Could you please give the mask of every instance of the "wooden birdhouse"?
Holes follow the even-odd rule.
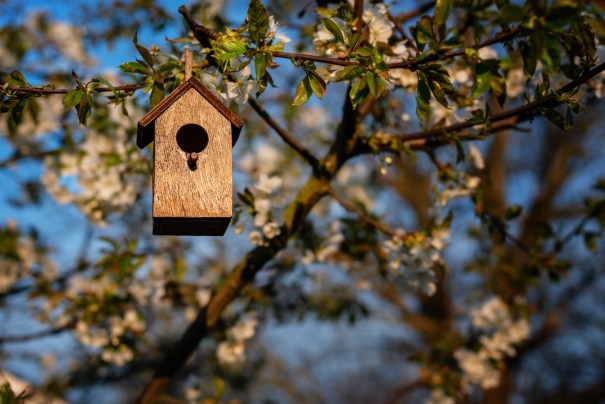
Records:
[[[232,218],[232,149],[244,123],[196,79],[192,77],[177,88],[143,117],[138,123],[137,146],[142,149],[154,140],[153,205],[152,210],[154,235],[223,235]]]

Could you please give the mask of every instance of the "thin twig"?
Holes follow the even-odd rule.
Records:
[[[415,52],[417,56],[419,53],[414,41],[405,31],[405,30],[390,12],[387,12],[387,16],[388,18],[393,24],[395,28],[402,36],[402,37],[406,42],[408,47],[412,48]]]
[[[356,30],[357,32],[361,32],[363,25],[363,16],[364,4],[364,0],[355,0],[354,7],[354,13],[356,21]]]
[[[314,168],[318,168],[318,159],[307,149],[291,134],[274,120],[267,111],[262,108],[255,100],[249,98],[249,104],[268,125],[280,136],[282,140],[302,157]]]
[[[77,88],[63,89],[51,89],[47,88],[27,87],[18,87],[10,85],[7,89],[14,92],[29,93],[45,95],[48,94],[65,94]],[[127,85],[117,86],[112,89],[105,87],[98,87],[93,90],[96,92],[106,92],[121,91],[130,92],[138,90],[144,88],[146,84],[135,84],[131,85]]]
[[[358,216],[361,220],[374,227],[385,234],[390,236],[394,238],[399,238],[403,235],[385,224],[371,217],[364,212],[358,207],[352,203],[342,198],[332,189],[330,189],[329,194],[334,199],[346,210]]]
[[[29,334],[8,336],[0,337],[0,344],[13,343],[17,343],[24,342],[49,336],[61,333],[70,329],[73,328],[74,323],[70,323],[65,325],[52,328],[45,330],[40,331]]]
[[[395,19],[398,23],[402,23],[407,21],[420,15],[427,12],[435,6],[435,1],[431,0],[422,4],[415,9],[401,14],[395,17]]]
[[[533,114],[537,109],[548,107],[561,102],[556,99],[558,95],[564,94],[574,89],[605,70],[605,62],[592,69],[581,76],[565,85],[558,90],[552,93],[547,95],[536,101],[492,115],[490,119],[492,123],[516,117],[518,122],[522,118]],[[421,139],[427,139],[437,137],[449,133],[453,133],[463,129],[474,127],[483,124],[469,121],[459,123],[439,128],[395,136],[399,142],[406,142]],[[385,143],[389,143],[391,139],[387,138]]]

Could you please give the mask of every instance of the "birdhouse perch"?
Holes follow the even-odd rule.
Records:
[[[142,149],[154,140],[153,205],[152,210],[154,235],[223,235],[232,217],[232,149],[244,123],[195,78],[190,78],[177,88],[143,117],[138,123],[137,146]]]

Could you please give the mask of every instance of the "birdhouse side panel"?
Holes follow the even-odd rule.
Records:
[[[155,122],[154,170],[153,191],[153,218],[230,218],[232,214],[232,152],[231,123],[195,90],[191,89],[173,103]],[[192,150],[184,150],[177,142],[177,134],[182,127],[189,124],[199,125],[207,134],[207,144],[198,154],[197,162],[193,168],[188,164],[188,155]],[[201,144],[193,138],[193,146]]]

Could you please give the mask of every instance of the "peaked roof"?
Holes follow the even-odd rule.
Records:
[[[214,95],[195,77],[192,77],[177,88],[159,103],[142,118],[138,121],[137,136],[137,145],[140,149],[145,147],[154,140],[155,128],[155,120],[167,110],[170,106],[190,89],[194,89],[231,123],[232,133],[232,145],[235,145],[244,122],[220,101],[221,100]]]

